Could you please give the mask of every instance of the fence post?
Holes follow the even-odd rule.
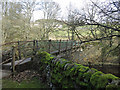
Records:
[[[68,57],[67,53],[68,45],[68,39],[66,42],[66,56]]]
[[[75,41],[75,49],[76,47],[76,39]]]
[[[73,47],[73,39],[71,42],[71,50]]]
[[[76,41],[75,39],[75,52],[77,50]]]
[[[21,54],[20,45],[20,41],[18,41],[18,50],[19,60],[21,60]]]
[[[59,50],[59,43],[57,39],[56,42],[57,50]]]
[[[36,52],[35,51],[35,42],[37,41],[33,40],[33,54],[34,56]]]
[[[15,70],[15,48],[16,47],[12,46],[12,59],[11,64],[12,70],[12,74],[14,74]]]
[[[60,38],[59,45],[59,53],[60,55],[61,44],[61,40]]]
[[[36,40],[36,50],[37,48],[36,52],[38,49],[38,40]]]
[[[48,51],[50,54],[51,50],[51,38],[49,41],[49,49]]]
[[[81,43],[80,41],[79,44],[79,48],[81,44]]]
[[[67,39],[66,46],[66,50],[67,52],[68,45],[68,41]]]

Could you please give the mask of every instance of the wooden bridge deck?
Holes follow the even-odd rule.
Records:
[[[23,59],[15,61],[15,66],[18,65],[24,64],[31,61],[31,57],[29,58]],[[11,61],[10,63],[2,64],[5,66],[11,66]]]
[[[28,58],[15,61],[15,66],[18,65],[24,64],[31,61],[31,57]],[[66,49],[68,50],[64,49],[59,50],[61,51],[57,50],[52,52],[50,52],[50,54],[57,55],[63,52],[73,49],[77,48],[79,47],[71,47],[73,48],[70,47],[68,48]],[[11,66],[11,62],[9,63],[3,64],[3,66]]]
[[[3,67],[2,70],[0,70],[1,75],[0,73],[0,79],[1,79],[8,76],[12,74],[10,70],[11,66],[11,62],[9,63],[3,64],[2,67]],[[26,64],[27,63],[31,61],[31,58],[26,58],[28,59],[24,59],[15,61],[15,66],[18,65]],[[24,61],[23,62],[23,60],[24,60]]]
[[[71,47],[63,48],[62,50],[62,48],[58,50],[51,52],[50,53],[50,54],[57,55],[59,56],[59,54],[70,50],[72,49],[76,49],[80,47],[78,46],[74,45]],[[27,58],[15,61],[15,66],[20,67],[22,64],[24,66],[25,65],[31,61],[31,57]],[[3,64],[2,67],[3,67],[2,70],[9,70],[10,71],[12,64],[11,66],[12,63],[11,62],[9,63]],[[7,74],[3,75],[4,76]],[[62,56],[60,56],[60,57],[61,57]]]
[[[8,50],[13,54],[11,54],[12,56],[10,59],[9,57],[8,61],[7,60],[3,62],[0,64],[1,65],[2,65],[2,70],[8,70],[10,71],[12,69],[13,72],[15,69],[18,70],[15,68],[19,68],[21,69],[22,67],[26,68],[28,64],[28,68],[29,67],[29,63],[31,60],[31,55],[30,57],[31,53],[29,56],[29,58],[25,58],[20,60],[16,60],[15,62],[16,55],[15,57],[16,53],[17,52],[18,52],[17,55],[18,54],[17,58],[21,58],[21,54],[25,55],[24,54],[23,52],[30,51],[28,50],[33,50],[32,55],[36,53],[36,52],[40,47],[42,50],[42,46],[46,45],[46,41],[47,43],[47,49],[49,50],[47,50],[50,54],[55,55],[58,57],[58,56],[61,57],[60,55],[65,52],[68,51],[78,48],[79,48],[79,42],[74,41],[70,41],[66,40],[68,41],[62,41],[62,40],[55,42],[54,40],[52,43],[52,40],[42,41],[35,40],[33,41],[23,41],[13,42],[6,44],[5,44],[2,46],[6,45],[4,46],[15,43],[18,45],[16,46],[12,45],[14,46],[10,48],[12,49]],[[12,58],[12,60],[9,64],[8,62],[7,64],[6,62],[10,61],[11,59]],[[25,48],[24,45],[25,45],[27,46]],[[5,65],[2,63],[6,63]],[[4,76],[7,74],[2,75]],[[41,44],[42,42],[43,44],[43,45]],[[32,47],[29,46],[33,45],[32,46]],[[20,50],[22,49],[23,51]],[[25,44],[29,44],[27,45]],[[13,61],[13,65],[12,63]],[[12,66],[13,68],[11,68]]]

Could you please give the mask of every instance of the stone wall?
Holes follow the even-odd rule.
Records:
[[[78,88],[91,90],[92,88],[97,89],[107,89],[105,90],[114,89],[120,89],[120,78],[117,77],[111,74],[105,74],[100,71],[96,70],[97,69],[87,67],[80,64],[74,63],[71,62],[64,59],[60,58],[59,59],[54,56],[50,55],[49,53],[45,52],[38,51],[36,55],[33,59],[33,63],[34,69],[38,71],[48,83],[50,86],[50,87],[67,88]]]

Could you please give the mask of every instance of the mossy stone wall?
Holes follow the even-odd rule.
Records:
[[[38,51],[36,55],[33,59],[33,65],[36,66],[35,69],[38,70],[39,74],[40,72],[41,74],[45,80],[49,80],[55,87],[66,88],[79,88],[86,89],[90,90],[94,88],[95,89],[104,89],[108,90],[112,89],[119,90],[120,88],[120,78],[117,77],[111,74],[105,74],[100,71],[96,70],[97,69],[87,67],[80,64],[74,63],[71,62],[64,59],[59,59],[54,56],[50,55],[49,53],[45,52]],[[49,79],[47,79],[48,75],[48,70],[49,72]]]

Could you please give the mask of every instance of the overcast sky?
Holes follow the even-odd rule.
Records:
[[[89,5],[90,1],[90,0],[53,0],[53,1],[58,3],[60,5],[62,13],[61,11],[61,17],[65,18],[65,17],[67,13],[66,12],[67,8],[69,5],[70,2],[73,6],[74,7],[78,8],[79,9],[80,9],[87,6],[88,3]],[[38,19],[42,19],[43,18],[43,14],[42,11],[38,10],[39,11],[34,11],[33,15],[33,19],[34,21]],[[92,0],[92,1],[96,2],[94,1],[100,2],[109,1],[107,0]]]

